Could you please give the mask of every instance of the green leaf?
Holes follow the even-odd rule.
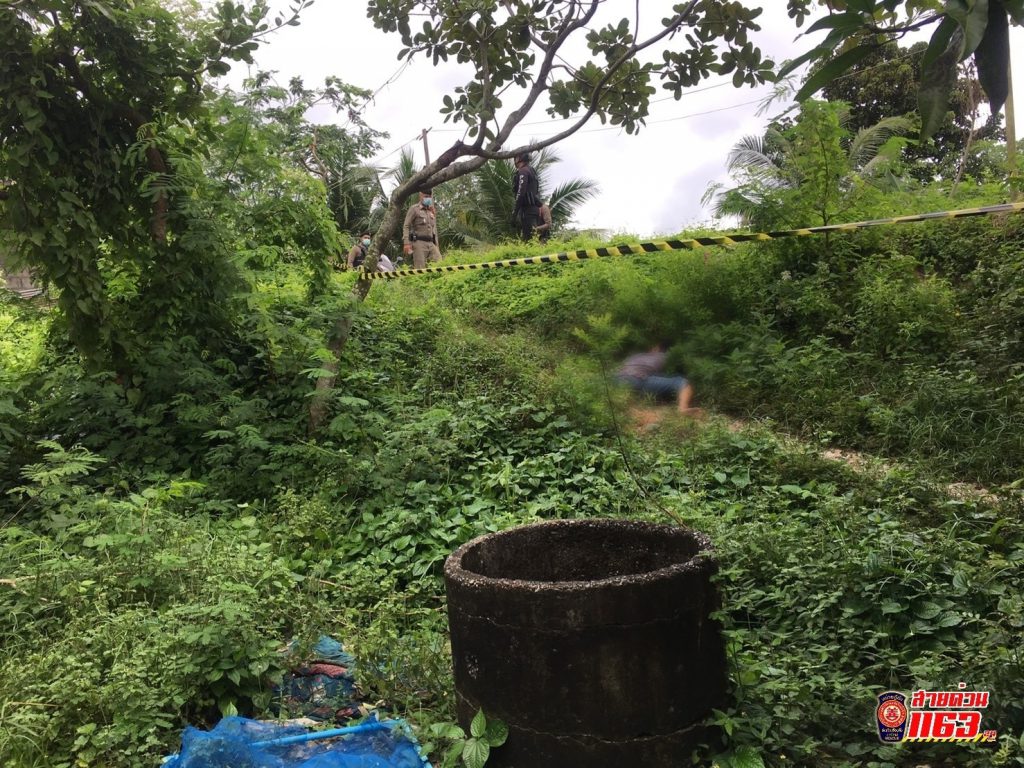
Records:
[[[221,713],[225,717],[238,716],[238,710],[233,700],[223,699],[218,702],[218,707]]]
[[[901,604],[891,600],[885,600],[881,606],[881,611],[883,615],[892,614],[903,612],[904,608]]]
[[[732,757],[731,764],[733,768],[765,768],[764,762],[759,752],[752,747],[740,747]]]
[[[939,56],[948,48],[951,36],[958,28],[957,22],[951,16],[945,16],[937,27],[930,40],[927,48],[921,62],[921,69],[924,70],[930,67]]]
[[[1006,12],[1000,0],[988,0],[988,21],[983,38],[974,51],[974,58],[978,71],[978,78],[988,98],[992,114],[999,113],[1009,93],[1009,26]]]
[[[82,4],[95,10],[111,21],[116,21],[110,9],[103,3],[96,0],[82,0]]]
[[[958,625],[962,622],[962,618],[960,615],[952,613],[948,613],[939,618],[937,623],[939,627],[946,628]]]
[[[942,611],[941,607],[933,602],[925,601],[914,608],[915,615],[922,619],[931,619],[937,616]]]
[[[958,28],[953,33],[945,50],[929,68],[922,69],[921,80],[918,93],[918,105],[922,120],[920,139],[925,140],[935,133],[944,122],[948,108],[949,95],[957,80],[958,53],[963,37],[963,31]]]
[[[787,484],[787,485],[780,486],[780,491],[790,494],[798,496],[804,499],[814,497],[814,493],[798,485]]]
[[[468,768],[483,768],[489,756],[490,750],[490,746],[485,742],[475,738],[471,738],[465,742],[462,754],[463,761]]]
[[[497,719],[492,719],[488,722],[486,731],[484,735],[484,740],[492,747],[498,747],[504,744],[507,739],[509,730],[506,723]]]
[[[342,395],[336,399],[338,404],[349,407],[362,408],[370,406],[370,401],[354,396]]]
[[[852,30],[860,27],[863,23],[863,18],[859,13],[848,11],[844,13],[833,14],[820,18],[809,27],[804,34],[807,34],[824,29],[848,29]]]
[[[449,747],[441,763],[440,768],[453,768],[457,765],[462,753],[463,744],[460,742]]]
[[[487,719],[482,709],[476,713],[471,723],[470,730],[471,735],[476,738],[482,738],[486,732],[487,726]]]
[[[437,735],[452,741],[463,740],[467,737],[463,729],[454,723],[442,723],[437,726],[438,730]]]
[[[961,25],[963,29],[964,37],[963,47],[960,53],[960,60],[964,59],[978,48],[987,33],[987,29],[990,23],[990,7],[999,5],[998,0],[980,0],[974,0],[974,4],[970,9]],[[1005,13],[999,12],[1005,21]]]
[[[810,77],[794,97],[796,101],[803,101],[873,52],[877,48],[869,45],[860,45],[841,54],[827,63]]]

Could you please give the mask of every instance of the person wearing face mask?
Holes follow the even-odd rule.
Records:
[[[371,241],[372,234],[368,232],[362,232],[360,237],[350,250],[347,257],[347,265],[350,270],[360,268],[365,260]]]
[[[406,255],[412,255],[413,267],[419,269],[425,268],[437,245],[436,219],[432,211],[433,203],[432,191],[419,192],[419,201],[410,208],[405,218],[403,226],[403,250]]]

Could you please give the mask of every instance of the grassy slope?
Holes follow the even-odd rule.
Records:
[[[716,717],[725,735],[710,751],[731,754],[750,746],[771,765],[906,765],[911,750],[881,747],[872,733],[873,696],[880,690],[951,686],[961,680],[994,693],[985,724],[1001,731],[1001,748],[921,746],[912,750],[915,764],[1016,765],[1024,758],[1024,676],[1018,651],[1024,644],[1024,533],[1019,502],[951,501],[929,472],[908,470],[866,477],[756,428],[735,435],[714,421],[699,429],[670,425],[642,441],[623,437],[634,475],[627,474],[594,358],[569,342],[584,313],[616,300],[622,267],[602,264],[404,282],[375,289],[348,353],[333,421],[316,445],[280,425],[287,416],[237,390],[208,404],[220,426],[196,447],[197,485],[182,484],[180,472],[147,472],[128,466],[112,437],[73,458],[65,451],[27,478],[29,512],[0,533],[0,635],[0,763],[19,766],[74,764],[147,765],[174,744],[183,717],[203,723],[221,708],[266,704],[265,673],[281,667],[275,648],[292,635],[308,641],[324,630],[340,636],[363,661],[362,684],[420,724],[451,716],[439,566],[447,551],[477,534],[540,518],[603,515],[661,518],[652,497],[713,537],[722,559],[723,622],[728,632],[736,703]],[[682,256],[667,263],[688,274],[701,266]],[[88,394],[99,403],[112,395],[104,390]]]

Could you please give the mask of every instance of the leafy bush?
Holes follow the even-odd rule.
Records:
[[[182,723],[208,724],[226,711],[262,713],[273,679],[289,662],[277,651],[293,639],[305,648],[323,631],[339,637],[361,662],[355,671],[364,693],[421,726],[449,723],[454,715],[440,570],[447,553],[473,536],[540,519],[596,515],[664,518],[664,509],[711,534],[718,546],[735,700],[713,718],[725,736],[695,758],[736,765],[760,755],[770,765],[896,765],[908,755],[865,738],[873,697],[882,688],[952,685],[969,669],[995,692],[990,716],[1004,735],[997,755],[970,747],[951,753],[922,745],[914,759],[974,766],[1019,761],[1024,712],[1010,693],[1024,684],[1015,649],[1022,644],[1024,535],[1011,487],[999,503],[954,500],[928,475],[905,469],[867,479],[758,431],[733,434],[715,424],[662,429],[642,445],[621,433],[617,395],[606,388],[613,354],[661,335],[673,336],[672,360],[689,375],[706,405],[771,419],[817,438],[931,462],[931,472],[1010,482],[1019,477],[1024,425],[1020,240],[1006,223],[967,221],[968,258],[957,261],[956,222],[934,236],[916,228],[707,252],[668,254],[379,284],[363,307],[348,306],[348,276],[332,278],[332,291],[310,298],[305,270],[274,258],[256,275],[234,338],[212,353],[186,337],[156,345],[129,379],[88,372],[47,329],[47,312],[0,304],[0,370],[0,480],[5,488],[0,556],[0,763],[15,765],[149,765],[174,747]],[[354,333],[343,355],[324,430],[307,435],[307,397],[324,364],[329,321],[339,310],[353,311]],[[535,246],[509,245],[493,258],[535,253]],[[601,352],[577,355],[581,341]]]
[[[150,765],[173,741],[183,719],[206,723],[225,712],[252,711],[269,703],[269,682],[281,671],[280,640],[304,625],[305,600],[292,571],[258,538],[255,517],[239,516],[222,522],[187,510],[203,500],[198,484],[173,482],[122,496],[116,493],[91,494],[75,482],[88,453],[76,459],[55,454],[46,465],[28,470],[25,491],[41,503],[45,516],[0,530],[0,568],[8,578],[0,592],[0,639],[5,650],[0,660],[0,701],[5,702],[0,730],[0,756],[9,765]]]
[[[856,330],[856,345],[884,357],[898,350],[921,357],[948,354],[957,324],[956,298],[950,284],[942,278],[917,274],[918,262],[910,258],[897,256],[867,264],[859,269],[856,276],[859,286],[856,292],[853,311]]]

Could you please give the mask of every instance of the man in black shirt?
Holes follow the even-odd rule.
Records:
[[[540,223],[539,210],[541,202],[537,177],[535,172],[529,164],[530,156],[524,153],[514,157],[514,162],[517,170],[513,180],[513,189],[515,197],[515,218],[520,229],[521,240],[528,241],[534,236],[534,228]]]

